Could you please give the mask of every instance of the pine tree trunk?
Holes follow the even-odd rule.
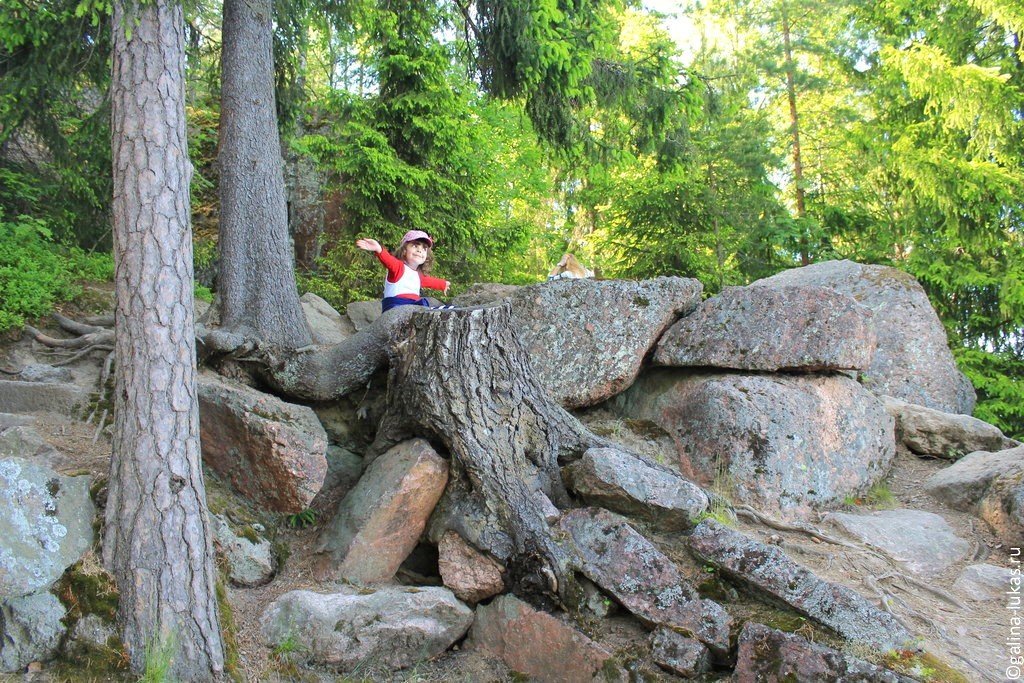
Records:
[[[795,79],[795,65],[792,54],[791,35],[791,28],[787,8],[783,1],[782,10],[782,17],[786,80],[790,117],[790,126],[793,148],[792,156],[793,162],[795,200],[797,216],[801,223],[800,253],[802,266],[809,265],[810,261],[808,238],[804,230],[803,220],[806,216],[806,209],[802,159]]]
[[[272,4],[270,0],[225,0],[223,8],[222,51],[222,89],[219,152],[220,192],[219,242],[220,258],[219,300],[222,329],[248,334],[270,344],[296,348],[311,344],[311,337],[298,300],[289,235],[285,185],[273,85],[272,24]]]
[[[113,210],[116,300],[116,340],[115,423],[103,554],[120,590],[119,620],[133,670],[140,673],[146,665],[146,646],[165,647],[173,656],[171,675],[177,680],[216,680],[223,672],[224,658],[215,593],[215,575],[200,456],[194,330],[192,250],[189,196],[191,169],[187,153],[184,102],[184,25],[181,5],[163,0],[152,0],[138,7],[114,2],[114,45],[112,86]]]
[[[569,502],[558,471],[559,458],[578,457],[585,448],[604,443],[549,398],[537,380],[512,323],[511,310],[507,304],[495,307],[445,311],[417,311],[395,335],[391,344],[388,406],[371,453],[379,453],[410,436],[421,435],[445,445],[451,456],[450,492],[477,497],[483,508],[494,514],[515,545],[515,553],[509,565],[510,575],[519,591],[556,593],[568,605],[576,601],[571,554],[553,538],[543,513],[542,493],[562,508]]]

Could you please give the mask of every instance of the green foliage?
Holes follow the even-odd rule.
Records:
[[[315,524],[318,516],[316,511],[308,508],[300,512],[288,516],[287,521],[289,527],[294,528],[305,528]]]
[[[1008,353],[992,353],[973,348],[958,347],[953,349],[959,366],[968,376],[978,393],[978,402],[973,415],[998,427],[1009,437],[1024,441],[1024,362],[1019,355]]]
[[[81,293],[80,280],[108,280],[114,275],[110,255],[90,255],[75,247],[65,247],[55,241],[53,235],[45,221],[22,215],[7,221],[0,212],[0,332],[23,325],[27,318],[48,314],[55,304],[73,299]]]
[[[171,683],[170,672],[173,660],[178,650],[177,637],[172,633],[154,635],[147,644],[144,657],[144,670],[138,683]]]

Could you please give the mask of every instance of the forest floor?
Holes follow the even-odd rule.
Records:
[[[908,571],[876,551],[857,543],[857,549],[817,542],[804,534],[772,529],[740,519],[735,527],[760,541],[779,544],[790,557],[824,579],[849,586],[881,605],[880,589],[889,594],[893,613],[921,638],[922,648],[962,673],[969,681],[1001,681],[1008,661],[1009,610],[1004,605],[969,601],[955,593],[951,585],[965,566],[981,562],[1010,567],[1009,549],[1002,546],[981,521],[970,515],[950,509],[925,494],[920,485],[931,474],[949,464],[943,461],[923,460],[901,449],[884,484],[893,497],[884,507],[923,510],[941,515],[971,547],[970,555],[927,581],[902,581]],[[313,580],[312,561],[317,528],[294,529],[281,517],[273,530],[278,547],[287,547],[287,559],[271,583],[254,589],[229,588],[228,595],[233,615],[241,671],[247,681],[322,681],[345,680],[403,681],[504,681],[523,680],[500,663],[474,652],[456,650],[403,672],[364,670],[344,677],[303,668],[287,654],[275,653],[263,644],[259,631],[260,618],[267,605],[289,590],[300,589],[328,592],[332,587]],[[90,423],[61,416],[37,413],[34,429],[66,457],[59,469],[64,473],[106,478],[111,450],[108,427],[98,428],[96,415]],[[642,652],[646,647],[646,629],[622,612],[613,612],[610,618],[574,624],[614,652]],[[735,619],[751,618],[769,623],[778,619],[777,611],[746,593],[728,587],[723,601]],[[681,535],[652,534],[651,538],[697,582],[706,579],[705,569],[688,557]],[[25,340],[0,344],[0,367],[19,367],[30,361],[51,362]],[[616,424],[608,436],[621,438],[627,446],[649,453],[664,452],[664,443]],[[99,374],[100,358],[81,360],[71,368],[77,382],[89,387]],[[794,627],[805,636],[835,645],[836,641],[820,629],[799,621]],[[38,673],[0,679],[26,681],[70,680],[66,673],[52,677],[46,669]],[[848,648],[852,653],[878,662],[881,654]],[[831,535],[842,536],[818,518],[809,520]],[[936,669],[927,680],[954,680]],[[607,425],[609,416],[583,418]],[[878,509],[859,505],[853,511]]]

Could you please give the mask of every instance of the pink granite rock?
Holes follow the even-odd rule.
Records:
[[[438,564],[443,583],[460,599],[472,605],[502,592],[504,588],[502,577],[503,569],[499,563],[472,547],[454,531],[447,531],[438,544],[439,559]]]
[[[389,580],[416,545],[429,517],[445,488],[448,478],[448,463],[435,452],[425,440],[415,439],[397,445],[373,461],[357,484],[342,501],[336,515],[321,533],[318,552],[322,554],[318,566],[323,575],[362,584],[372,584]]]
[[[297,513],[307,508],[323,484],[327,471],[327,435],[311,408],[287,403],[275,397],[215,376],[203,375],[198,384],[202,456],[204,463],[256,506],[277,512]]]

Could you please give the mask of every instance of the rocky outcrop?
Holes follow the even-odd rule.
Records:
[[[0,600],[10,600],[47,588],[91,547],[94,538],[93,525],[95,508],[89,494],[89,477],[64,477],[50,469],[21,458],[7,458],[0,461],[0,512]]]
[[[955,460],[967,453],[978,451],[997,451],[1013,448],[1017,442],[1004,436],[998,428],[981,420],[963,414],[942,412],[889,397],[884,397],[885,408],[895,419],[897,440],[917,455]]]
[[[436,587],[388,587],[373,591],[350,589],[328,594],[300,590],[288,592],[269,605],[261,620],[262,634],[271,648],[289,642],[304,648],[303,654],[309,661],[344,672],[358,669],[362,675],[371,678],[411,666],[441,654],[465,634],[473,620],[473,612],[455,598],[448,589]]]
[[[876,608],[860,595],[849,588],[824,581],[805,568],[791,561],[780,548],[760,543],[711,519],[700,523],[689,538],[690,549],[698,558],[715,566],[730,579],[748,586],[773,600],[782,602],[803,615],[827,627],[845,639],[887,651],[909,647],[912,637],[893,616]]]
[[[914,680],[819,644],[812,643],[797,635],[784,633],[753,622],[748,622],[740,633],[736,667],[733,680],[737,683],[783,683],[789,681],[813,681],[818,683],[831,682],[913,683]]]
[[[0,602],[0,672],[11,673],[20,672],[33,662],[48,661],[55,656],[66,630],[61,620],[65,615],[65,609],[60,600],[49,592],[45,591]]]
[[[940,515],[924,511],[905,509],[877,511],[865,514],[831,513],[825,518],[866,545],[877,548],[902,565],[913,575],[931,578],[941,573],[950,566],[966,558],[971,549],[969,543],[956,535],[952,528]]]
[[[700,597],[675,564],[622,518],[599,508],[579,508],[566,513],[559,522],[559,527],[569,535],[581,561],[583,574],[614,597],[624,607],[647,624],[669,627],[699,640],[720,657],[728,653],[731,618],[716,602]]]
[[[474,283],[452,300],[452,304],[461,307],[468,307],[492,304],[509,297],[518,290],[520,286],[496,283]]]
[[[502,592],[505,587],[502,577],[503,567],[493,559],[488,557],[471,546],[454,531],[447,531],[438,545],[438,567],[443,583],[461,600],[472,605]]]
[[[45,441],[33,427],[26,425],[19,425],[6,427],[0,424],[0,459],[15,457],[26,459],[35,464],[51,468],[56,470],[67,465],[70,459]]]
[[[415,439],[397,445],[373,461],[357,484],[342,502],[335,517],[321,532],[318,551],[323,554],[319,566],[323,575],[363,584],[379,583],[392,578],[402,562],[415,547],[435,506],[443,493],[448,479],[448,464],[423,439]]]
[[[964,568],[953,584],[953,588],[961,594],[974,601],[997,603],[1006,598],[1008,590],[1012,590],[1012,583],[1016,575],[1011,568],[997,566],[989,564],[974,564]],[[1019,554],[1018,548],[1018,555],[1013,555],[1011,550],[1011,558],[1016,558]]]
[[[73,383],[0,380],[0,412],[15,413],[50,412],[70,416],[75,415],[88,401],[90,391]]]
[[[891,267],[861,264],[844,260],[825,262],[790,270],[755,282],[750,286],[784,287],[797,285],[826,287],[851,297],[874,313],[878,344],[871,365],[865,372],[865,384],[876,394],[893,396],[909,402],[946,412],[971,414],[977,397],[968,379],[957,368],[949,348],[946,333],[920,284],[910,275]]]
[[[580,408],[604,401],[629,387],[639,372],[642,361],[664,331],[680,316],[690,312],[699,304],[702,286],[697,280],[672,277],[663,277],[644,281],[599,281],[590,279],[556,280],[520,288],[509,297],[515,322],[538,379],[555,401],[567,408]]]
[[[588,504],[598,506],[672,530],[688,529],[694,525],[698,516],[708,508],[708,498],[702,489],[673,471],[646,461],[634,455],[615,448],[590,448],[581,459],[563,469],[563,477],[568,487]]]
[[[254,504],[276,512],[297,513],[307,508],[322,486],[327,470],[326,453],[328,436],[310,408],[289,403],[239,384],[204,374],[199,381],[199,400],[202,455],[204,463]]]
[[[934,474],[925,481],[924,488],[930,495],[954,508],[975,513],[988,523],[1004,542],[1016,546],[1024,545],[1024,445],[994,453],[982,451],[969,454],[952,465]]]
[[[355,326],[347,316],[343,317],[326,301],[312,292],[308,292],[299,298],[306,321],[310,328],[313,344],[337,344],[356,333]]]
[[[647,372],[615,402],[625,416],[652,421],[670,433],[677,447],[681,473],[704,485],[713,484],[729,492],[733,499],[785,517],[801,516],[811,509],[840,503],[846,496],[860,494],[887,473],[895,453],[893,421],[876,398],[851,379],[841,376],[786,376],[689,373],[666,369]]]
[[[486,606],[477,608],[476,618],[467,640],[466,648],[482,651],[500,659],[511,669],[543,683],[592,683],[611,656],[610,652],[593,642],[586,636],[555,617],[537,610],[512,595],[503,595]]]
[[[763,371],[793,370],[806,371],[835,370],[864,370],[869,367],[876,347],[876,335],[871,311],[847,296],[826,288],[791,286],[787,287],[728,287],[717,296],[704,301],[698,309],[672,326],[658,344],[654,357],[655,364],[680,367],[708,367]]]

